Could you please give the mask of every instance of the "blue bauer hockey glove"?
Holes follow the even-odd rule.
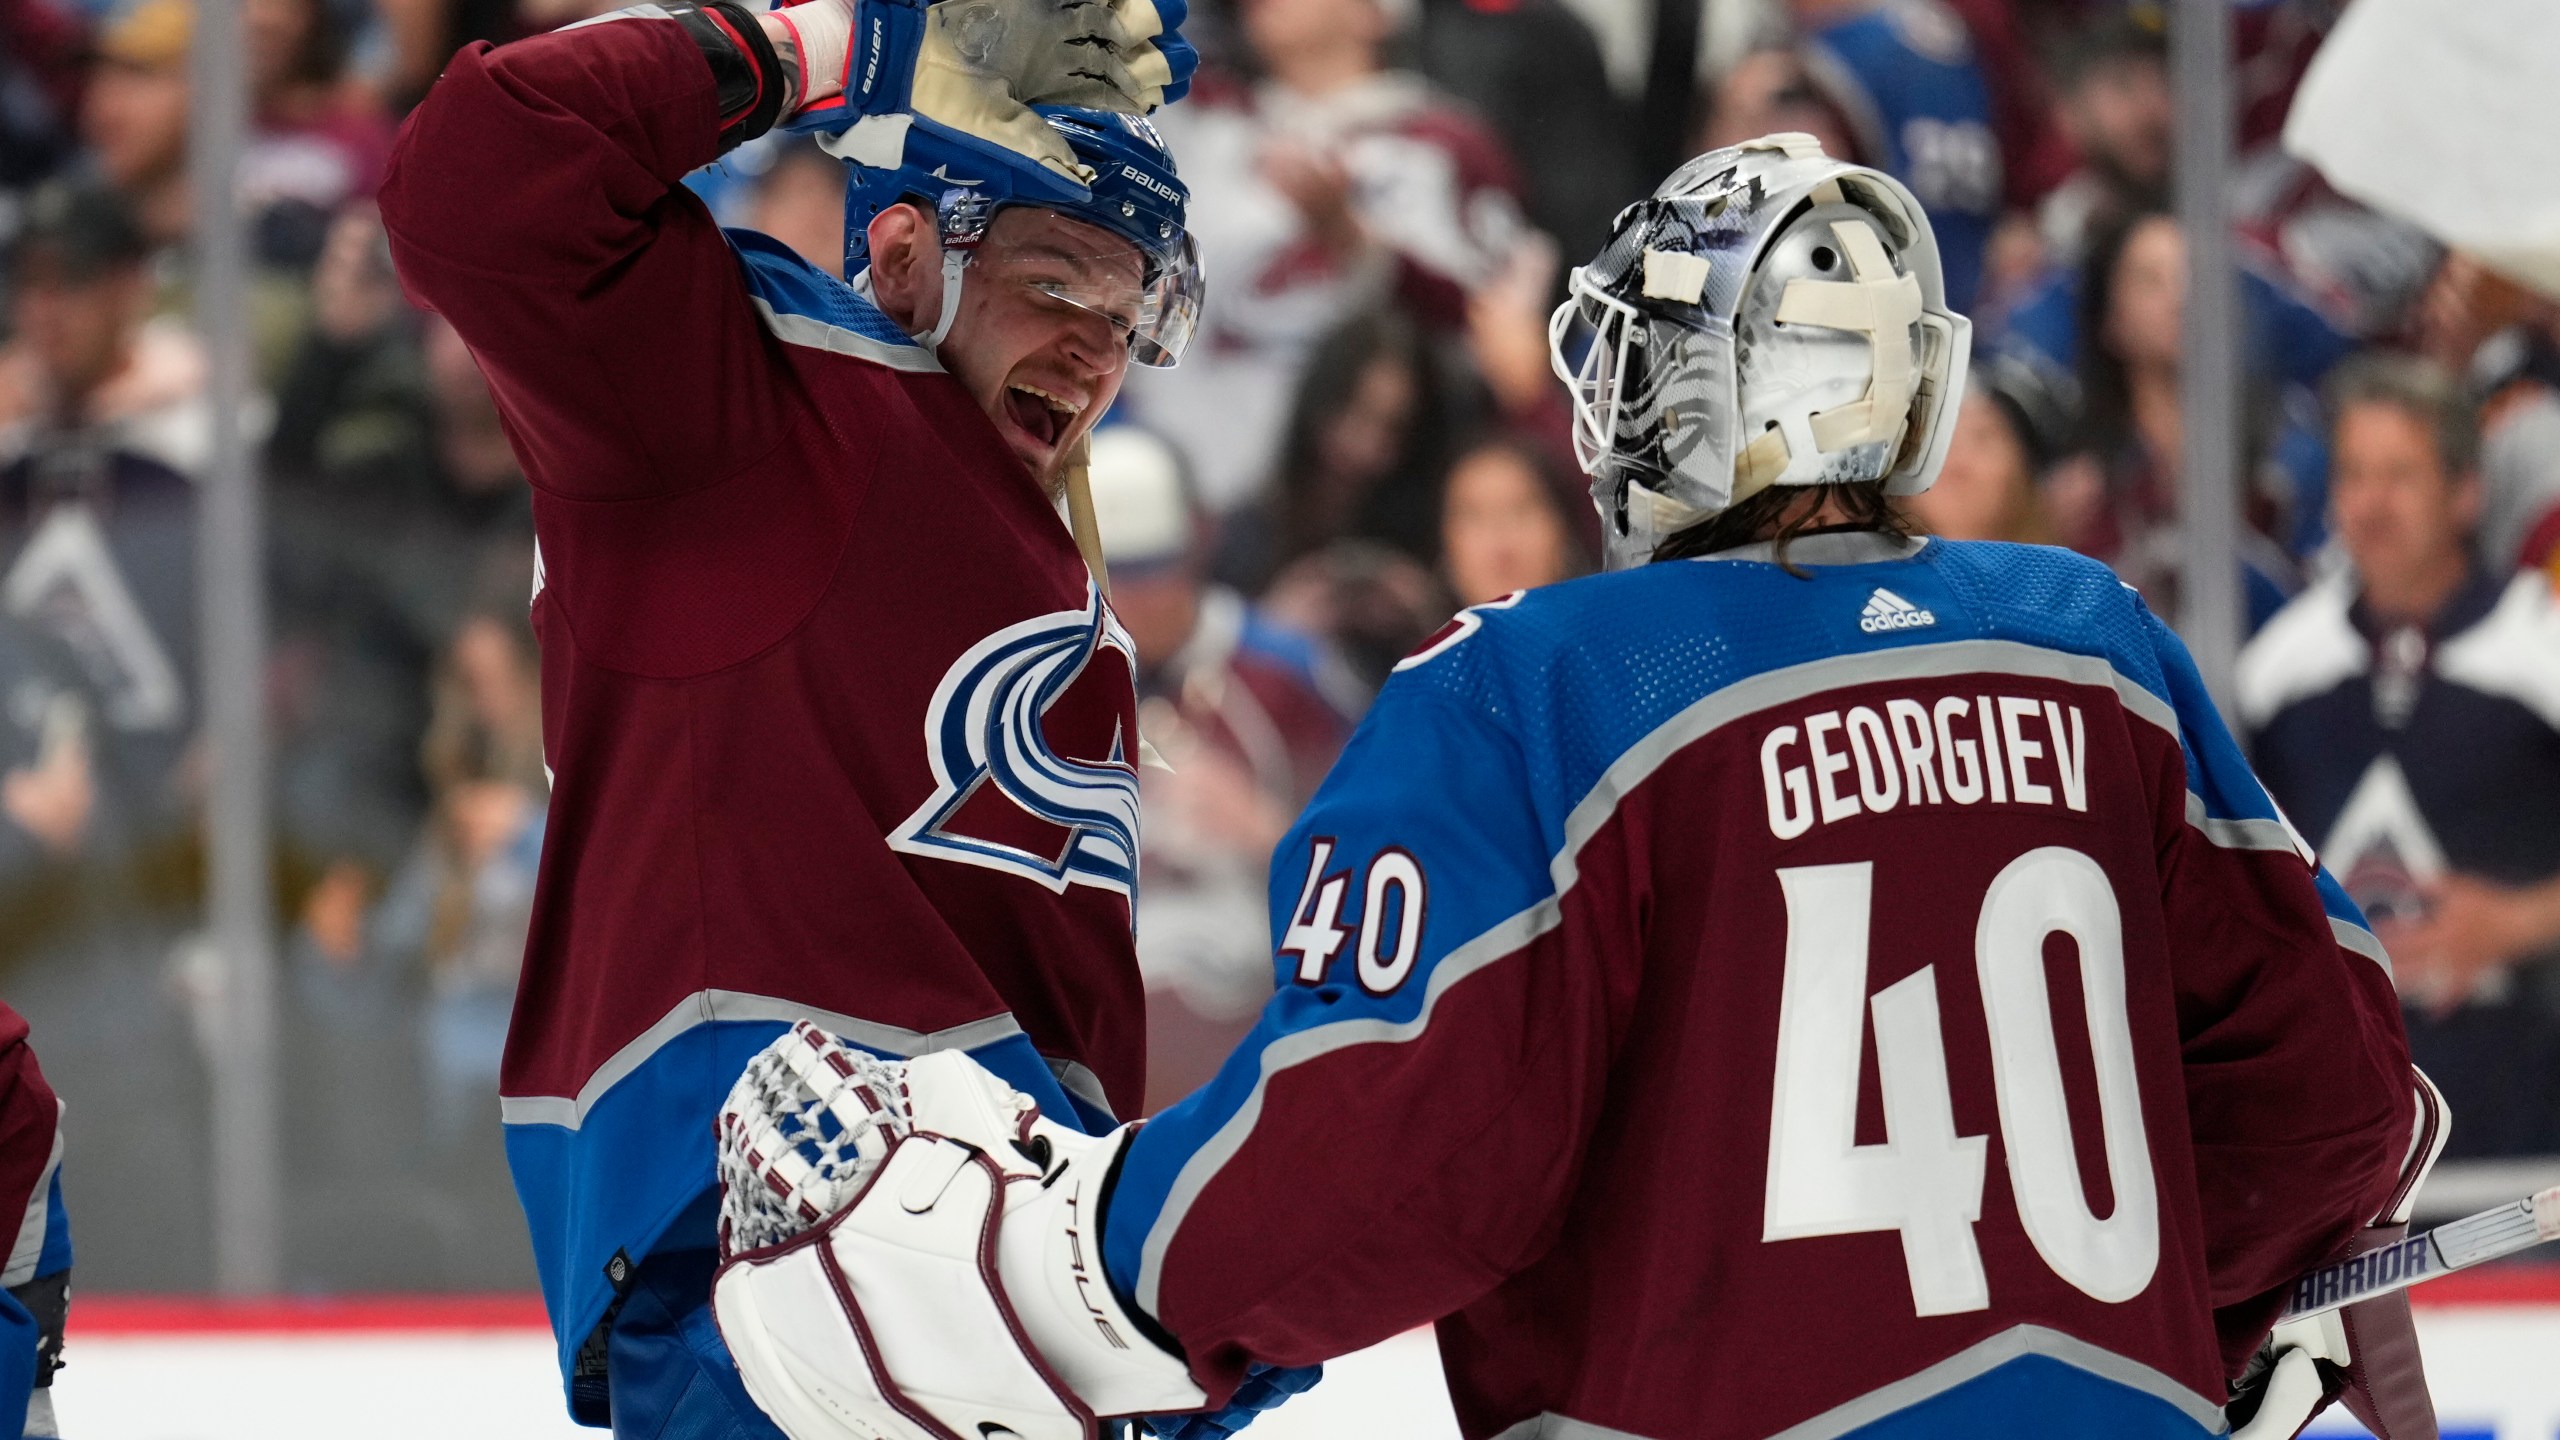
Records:
[[[1223,1440],[1248,1426],[1254,1419],[1315,1385],[1323,1376],[1322,1365],[1287,1369],[1254,1363],[1226,1406],[1218,1411],[1151,1417],[1141,1422],[1141,1435],[1158,1440]]]
[[[1016,178],[1016,192],[1082,200],[1091,179],[1062,138],[1029,107],[1063,105],[1143,115],[1186,93],[1197,53],[1178,33],[1188,9],[1183,0],[797,0],[772,12],[795,36],[803,99],[784,120],[786,130],[839,134],[827,147],[849,160],[881,168],[944,165],[957,177],[1001,166]]]

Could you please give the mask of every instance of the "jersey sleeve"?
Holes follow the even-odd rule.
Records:
[[[2353,903],[2314,858],[2242,758],[2181,642],[2155,618],[2147,616],[2180,736],[2184,775],[2162,777],[2160,861],[2212,1298],[2226,1366],[2235,1373],[2271,1326],[2293,1277],[2333,1257],[2388,1201],[2410,1142],[2416,1101],[2406,1042],[2387,957]]]
[[[1638,953],[1624,854],[1612,833],[1592,839],[1560,878],[1549,870],[1564,817],[1540,813],[1520,747],[1482,714],[1438,693],[1391,683],[1274,859],[1272,892],[1278,989],[1257,1025],[1211,1083],[1144,1125],[1125,1156],[1108,1210],[1104,1256],[1114,1284],[1178,1339],[1213,1400],[1224,1397],[1250,1360],[1297,1366],[1339,1355],[1457,1310],[1539,1256],[1551,1243],[1602,1098],[1609,1057],[1628,1020]]]
[[[484,43],[462,49],[404,126],[379,200],[397,265],[412,299],[447,318],[478,358],[533,485],[575,501],[656,497],[707,486],[756,461],[777,436],[779,375],[732,252],[705,206],[678,182],[718,155],[719,125],[713,72],[679,23],[637,12],[493,48]]]
[[[49,1384],[61,1350],[72,1252],[60,1186],[62,1152],[61,1103],[43,1075],[28,1044],[28,1024],[14,1010],[0,1002],[0,1215],[11,1225],[5,1261],[0,1261],[0,1434],[51,1433]]]

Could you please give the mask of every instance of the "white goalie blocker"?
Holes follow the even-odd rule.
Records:
[[[958,1051],[883,1062],[803,1022],[749,1064],[718,1119],[724,1262],[713,1285],[713,1314],[752,1398],[794,1440],[1093,1440],[1101,1417],[1180,1412],[1206,1403],[1183,1362],[1140,1333],[1100,1272],[1099,1192],[1130,1128],[1093,1138],[1045,1120],[1034,1103]]]

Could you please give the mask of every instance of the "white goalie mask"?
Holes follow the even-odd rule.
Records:
[[[1622,211],[1598,257],[1571,273],[1569,297],[1550,320],[1551,361],[1571,390],[1576,451],[1602,519],[1608,569],[1646,563],[1664,537],[1772,486],[1874,481],[1897,497],[1925,491],[1942,468],[1970,350],[1970,321],[1948,308],[1936,244],[1923,209],[1903,185],[1879,171],[1830,159],[1811,136],[1782,133],[1692,159],[1646,199]],[[1578,366],[1566,356],[1577,316],[1594,332]]]

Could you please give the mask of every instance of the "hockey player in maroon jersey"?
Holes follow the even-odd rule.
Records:
[[[1556,321],[1615,572],[1478,605],[1404,663],[1275,859],[1271,896],[1278,989],[1256,1029],[1213,1082],[1149,1121],[1096,1139],[1053,1127],[964,1056],[912,1061],[836,1113],[873,1116],[868,1188],[813,1229],[735,1256],[714,1297],[750,1390],[795,1438],[1071,1435],[1088,1415],[1223,1399],[1249,1362],[1307,1363],[1435,1322],[1460,1428],[1470,1439],[2204,1437],[2224,1432],[2229,1384],[2260,1349],[2290,1280],[2404,1218],[2406,1191],[2441,1132],[2410,1066],[2384,955],[2231,743],[2179,641],[2111,573],[2059,550],[1908,536],[1887,498],[1929,483],[1962,390],[1968,327],[1947,305],[1926,217],[1904,188],[1785,135],[1699,158],[1621,217]],[[2415,1377],[2406,1333],[2379,1312],[2289,1339],[2252,1383],[2243,1434],[2294,1434],[2330,1390]],[[977,1337],[969,1367],[892,1337],[941,1332]],[[1578,315],[1596,333],[1570,366],[1561,341]],[[2434,1433],[2421,1392],[2399,1435]]]
[[[819,0],[760,15],[726,2],[639,6],[563,32],[460,53],[405,127],[380,198],[403,282],[472,346],[535,492],[546,758],[557,774],[528,948],[501,1084],[509,1148],[576,1418],[668,1440],[773,1433],[741,1393],[705,1309],[714,1243],[713,1113],[747,1055],[805,1016],[893,1056],[965,1048],[1059,1117],[1100,1128],[1141,1100],[1144,1004],[1130,937],[1138,803],[1130,652],[1054,504],[1065,467],[1131,363],[1171,363],[1200,301],[1179,179],[1143,113],[1180,93],[1191,66],[1178,1]],[[847,285],[761,235],[721,232],[681,179],[777,123],[815,131],[851,165]]]
[[[43,1075],[28,1041],[29,1025],[14,1009],[0,1002],[0,1216],[16,1227],[0,1266],[0,1436],[51,1437],[57,1435],[50,1386],[61,1359],[73,1257],[60,1180],[64,1146],[61,1124],[62,1105]]]

